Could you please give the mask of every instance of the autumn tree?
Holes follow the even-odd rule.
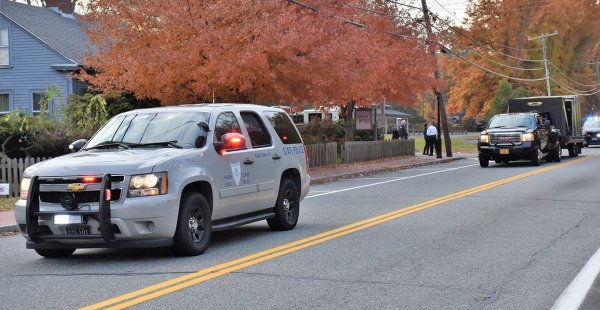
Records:
[[[445,63],[445,69],[454,86],[450,91],[449,110],[455,112],[465,112],[465,117],[484,116],[491,110],[493,100],[502,79],[507,78],[513,89],[523,85],[533,95],[546,94],[546,89],[542,48],[539,40],[531,41],[527,39],[541,34],[558,31],[558,35],[548,39],[547,43],[553,94],[566,94],[576,90],[591,90],[598,87],[592,75],[592,68],[586,65],[584,60],[598,54],[598,43],[600,39],[600,7],[595,0],[550,0],[546,1],[528,0],[479,0],[470,2],[468,9],[468,23],[463,27],[446,28],[451,34],[452,38],[449,44],[455,53],[449,53]]]
[[[398,102],[405,102],[423,90],[432,87],[432,62],[425,52],[426,47],[422,40],[414,39],[415,33],[399,21],[398,16],[404,14],[398,7],[388,5],[386,1],[353,1],[351,6],[342,1],[306,1],[305,5],[283,0],[199,1],[91,0],[88,6],[89,14],[84,18],[91,26],[88,32],[92,42],[97,46],[97,53],[87,58],[87,65],[96,69],[97,74],[85,76],[92,84],[103,90],[127,90],[139,97],[158,98],[164,105],[216,101],[227,102],[290,103],[300,105],[305,101],[317,106],[356,104],[369,104],[385,97]]]

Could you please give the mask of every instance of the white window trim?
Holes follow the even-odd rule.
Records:
[[[12,106],[12,93],[7,91],[0,91],[0,95],[8,95],[8,111],[0,111],[0,116],[5,115],[9,113],[10,113]]]
[[[0,68],[5,67],[10,67],[11,65],[11,34],[10,27],[7,25],[0,25],[0,30],[1,30],[5,29],[7,32],[7,36],[8,40],[7,45],[0,45],[0,48],[6,48],[8,51],[8,63],[6,64],[0,64]]]
[[[30,97],[31,99],[30,106],[30,110],[32,115],[39,115],[41,111],[42,110],[34,110],[34,94],[38,94],[42,96],[42,98],[45,94],[45,91],[43,90],[32,90],[31,93]]]

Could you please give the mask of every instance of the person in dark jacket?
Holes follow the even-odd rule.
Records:
[[[408,132],[406,127],[406,123],[403,119],[401,122],[401,124],[399,130],[399,135],[401,139],[407,139],[408,137]]]
[[[399,139],[400,135],[398,130],[395,126],[393,127],[392,128],[392,140],[394,140]]]
[[[428,155],[430,151],[430,147],[431,147],[427,134],[427,131],[428,125],[426,122],[424,125],[423,135],[425,143],[424,149],[423,151],[423,155]]]

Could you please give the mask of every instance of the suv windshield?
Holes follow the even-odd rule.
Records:
[[[600,120],[591,119],[587,119],[584,123],[583,125],[583,129],[596,128],[600,127]]]
[[[200,136],[206,135],[205,131],[197,124],[200,122],[208,122],[208,113],[190,112],[163,112],[159,113],[146,113],[119,115],[108,121],[93,137],[87,144],[85,149],[104,147],[173,147],[194,147],[196,144],[196,139]]]
[[[535,128],[536,121],[534,117],[529,115],[495,115],[490,121],[488,128],[513,128],[518,127]]]

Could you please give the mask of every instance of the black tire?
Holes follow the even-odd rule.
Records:
[[[560,146],[559,146],[552,151],[553,155],[554,162],[561,162],[561,150]]]
[[[184,256],[194,256],[202,254],[208,247],[210,242],[212,231],[212,224],[210,207],[204,196],[198,193],[189,193],[182,198],[179,213],[176,231],[174,237],[174,242],[173,247],[177,254]]]
[[[484,168],[489,166],[489,159],[487,157],[480,155],[478,156],[480,167]]]
[[[72,255],[75,251],[77,249],[35,249],[36,252],[40,255],[47,258],[55,258],[66,257]]]
[[[267,219],[267,223],[272,230],[281,231],[291,230],[296,226],[299,216],[299,201],[300,193],[295,183],[289,179],[283,179],[281,183],[277,200],[274,209],[275,215],[273,218]]]
[[[540,164],[540,158],[539,154],[540,152],[539,147],[535,149],[537,150],[533,152],[532,151],[531,158],[531,165],[534,166],[539,166]]]
[[[569,143],[568,148],[569,157],[573,157],[577,156],[576,153],[575,147],[574,144],[570,144]]]

